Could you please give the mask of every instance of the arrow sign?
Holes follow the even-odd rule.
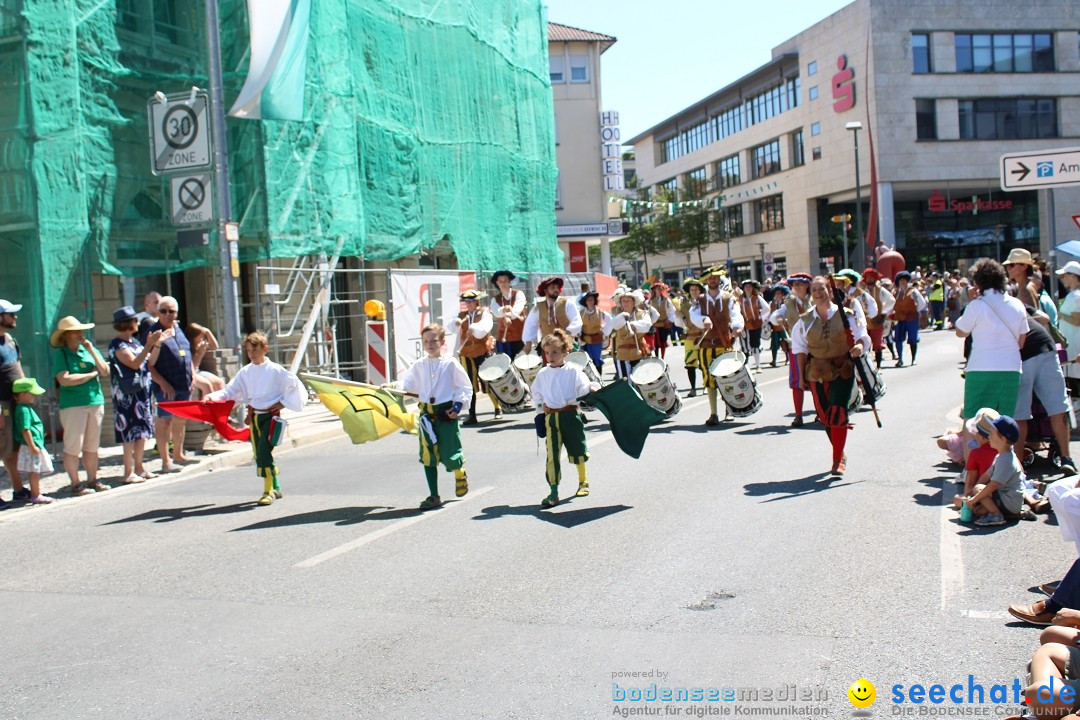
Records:
[[[1080,148],[1064,148],[1050,151],[1011,153],[1000,155],[1000,183],[1003,191],[1016,191],[1032,189],[1045,189],[1080,185]]]

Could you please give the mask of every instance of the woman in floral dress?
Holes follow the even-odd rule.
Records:
[[[115,440],[123,444],[124,484],[141,483],[154,476],[143,467],[144,446],[147,439],[154,437],[154,422],[150,399],[150,375],[146,360],[158,351],[162,330],[148,334],[145,347],[135,336],[139,324],[133,307],[126,306],[114,312],[114,325],[117,335],[110,343],[108,353],[114,416]]]

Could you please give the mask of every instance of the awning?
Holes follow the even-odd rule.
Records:
[[[1059,244],[1055,248],[1056,250],[1078,258],[1080,258],[1080,240],[1072,240]]]

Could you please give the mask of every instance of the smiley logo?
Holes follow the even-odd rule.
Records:
[[[850,702],[857,708],[866,708],[873,704],[876,698],[876,690],[874,685],[865,679],[860,678],[848,688],[848,697]]]

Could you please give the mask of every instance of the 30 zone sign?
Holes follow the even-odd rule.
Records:
[[[168,96],[164,102],[159,102],[157,98],[151,98],[148,104],[148,116],[150,129],[152,172],[156,175],[166,172],[207,168],[211,165],[208,119],[208,95],[204,92]]]

